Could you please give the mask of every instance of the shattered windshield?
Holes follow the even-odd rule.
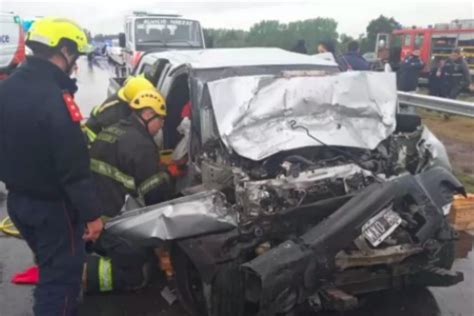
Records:
[[[170,46],[197,47],[202,47],[202,35],[200,26],[198,22],[190,20],[172,18],[144,18],[136,20],[136,30],[135,35],[137,44],[154,44],[158,46]]]

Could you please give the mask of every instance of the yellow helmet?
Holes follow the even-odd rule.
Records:
[[[153,90],[154,88],[153,84],[143,76],[135,76],[137,77],[130,76],[126,81],[123,87],[119,89],[118,94],[119,98],[127,102],[131,101],[136,97],[139,92],[146,90]]]
[[[166,116],[167,113],[165,101],[161,94],[155,90],[146,90],[148,91],[143,91],[137,94],[137,95],[130,103],[130,107],[133,109],[138,110],[146,108],[150,108],[157,114],[161,116]]]
[[[77,49],[80,54],[86,54],[92,51],[92,47],[88,42],[87,35],[81,27],[73,21],[65,18],[60,18],[47,17],[38,20],[34,22],[27,34],[26,42],[37,42],[50,47],[56,47],[62,39],[67,39],[73,42],[77,45]]]

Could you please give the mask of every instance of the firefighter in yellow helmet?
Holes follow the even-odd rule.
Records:
[[[146,90],[153,90],[154,88],[153,84],[143,76],[131,76],[125,81],[124,86],[120,88],[117,92],[106,99],[102,104],[95,107],[91,112],[89,118],[83,127],[90,143],[94,141],[98,133],[99,133],[105,128],[120,121],[130,115],[131,111],[129,104],[139,92]]]
[[[74,100],[77,86],[70,76],[78,57],[88,52],[89,46],[86,34],[75,22],[61,18],[44,18],[36,21],[26,35],[26,43],[34,54],[0,85],[0,181],[5,182],[9,190],[8,201],[8,214],[35,256],[39,269],[39,282],[35,289],[34,315],[76,315],[83,264],[86,258],[84,240],[96,240],[102,231],[101,210],[90,168],[90,160],[80,127],[81,114]]]
[[[90,149],[91,165],[99,195],[106,216],[110,218],[118,215],[125,202],[126,196],[130,195],[141,201],[145,205],[155,204],[171,198],[171,178],[167,171],[159,165],[159,152],[153,138],[160,130],[163,125],[166,114],[166,105],[162,96],[155,90],[141,91],[129,104],[132,114],[126,119],[106,128],[98,134]],[[94,250],[102,256],[89,256],[87,262],[86,291],[91,292],[105,292],[115,290],[128,290],[140,288],[146,284],[147,279],[143,271],[148,259],[153,255],[152,250],[133,247],[108,234],[106,230],[94,246]]]

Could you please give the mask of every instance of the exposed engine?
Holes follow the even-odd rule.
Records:
[[[315,147],[305,148],[290,152],[279,153],[261,162],[252,161],[230,154],[217,143],[207,144],[205,153],[201,158],[201,173],[203,185],[209,189],[217,189],[225,192],[229,201],[234,202],[240,212],[240,219],[243,224],[261,216],[270,216],[288,209],[330,198],[352,194],[377,181],[381,182],[404,173],[417,173],[426,166],[430,155],[418,148],[423,128],[420,127],[411,132],[399,133],[394,134],[372,151],[349,148],[327,147]]]
[[[321,168],[309,168],[304,171],[293,173],[282,174],[273,179],[252,181],[247,174],[239,170],[235,174],[235,190],[237,203],[242,207],[243,216],[248,219],[262,215],[271,215],[288,208],[295,207],[328,198],[344,195],[358,190],[373,182],[373,175],[369,172],[354,164],[346,164],[331,167]],[[294,166],[290,163],[286,161],[281,166],[289,171]]]

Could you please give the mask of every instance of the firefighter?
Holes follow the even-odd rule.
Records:
[[[83,127],[90,143],[94,141],[98,133],[100,133],[105,128],[114,124],[127,117],[131,114],[129,103],[139,92],[146,90],[150,90],[154,89],[153,84],[145,78],[141,76],[132,77],[127,79],[123,87],[118,90],[118,92],[109,97],[101,104],[97,106],[92,110],[89,118]]]
[[[86,34],[75,22],[62,18],[42,18],[34,23],[27,35],[26,43],[34,53],[14,74],[0,84],[0,180],[6,183],[8,190],[8,213],[35,256],[39,269],[39,280],[34,293],[34,314],[38,316],[47,315],[76,315],[85,253],[84,240],[96,240],[102,231],[101,211],[90,169],[90,160],[80,126],[81,115],[73,97],[77,87],[70,77],[79,56],[88,53],[88,44]]]
[[[446,75],[447,93],[447,97],[452,99],[456,99],[459,95],[462,90],[470,86],[471,81],[469,69],[467,63],[461,54],[461,50],[457,48],[452,51],[452,52],[443,67],[443,71]]]
[[[416,91],[421,70],[424,68],[424,64],[420,58],[420,49],[414,49],[411,54],[410,54],[403,60],[397,73],[397,89],[401,91],[408,92]]]
[[[90,150],[91,160],[91,166],[98,188],[100,198],[107,217],[117,216],[125,202],[126,196],[130,195],[140,200],[146,205],[155,204],[170,198],[170,175],[159,166],[159,152],[153,138],[161,129],[166,113],[166,106],[163,97],[155,90],[141,91],[129,104],[133,112],[128,118],[103,130],[98,135]],[[93,250],[101,256],[89,256],[87,262],[86,291],[91,292],[105,292],[115,290],[128,290],[140,288],[146,284],[147,278],[145,271],[146,265],[153,257],[153,251],[148,249],[132,247],[105,232],[94,246]]]

